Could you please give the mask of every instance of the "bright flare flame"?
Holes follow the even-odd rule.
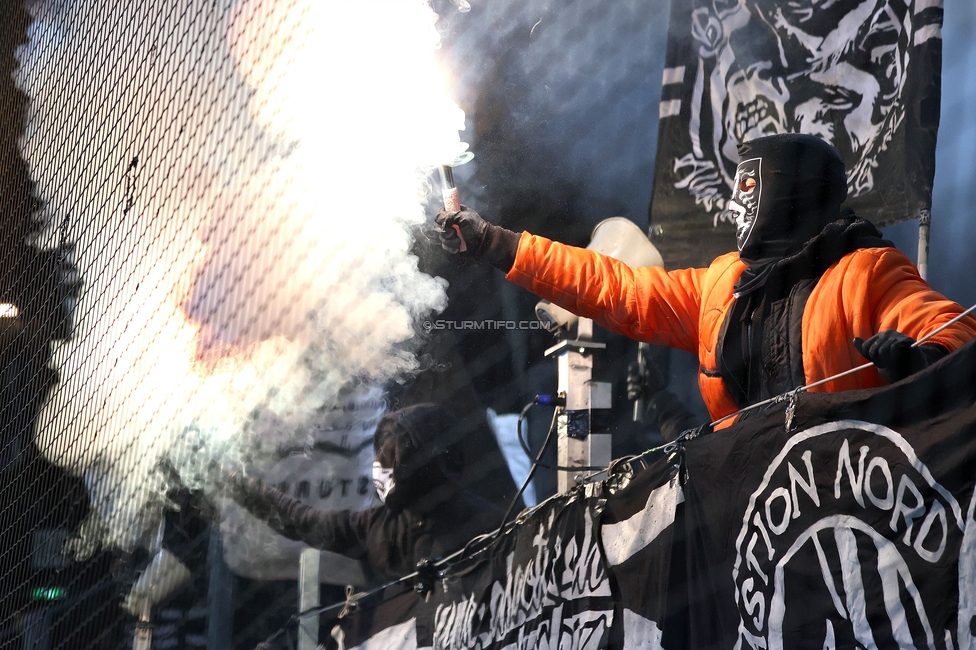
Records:
[[[60,381],[40,416],[36,432],[38,446],[52,460],[86,477],[104,541],[126,547],[143,540],[166,485],[153,469],[176,443],[193,438],[208,454],[238,462],[294,436],[315,410],[335,403],[351,385],[371,386],[414,370],[418,364],[406,346],[420,316],[445,306],[444,282],[418,272],[408,229],[424,221],[430,169],[459,152],[463,113],[447,98],[444,79],[434,61],[436,17],[426,0],[380,0],[367,6],[336,0],[247,0],[216,7],[212,1],[30,3],[34,22],[22,51],[18,82],[32,100],[23,152],[53,224],[68,216],[84,284],[74,339],[54,350]],[[280,426],[254,435],[256,412],[273,413]],[[175,462],[197,462],[176,446]]]

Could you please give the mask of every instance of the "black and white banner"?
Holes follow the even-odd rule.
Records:
[[[599,542],[596,522],[600,500],[580,494],[553,499],[520,525],[518,534],[506,535],[490,550],[452,566],[427,601],[403,588],[393,588],[380,606],[389,607],[389,614],[379,614],[368,605],[340,625],[332,634],[343,638],[343,647],[397,649],[432,647],[447,650],[483,649],[532,650],[543,648],[553,650],[597,650],[606,647],[615,611],[610,580]]]
[[[869,391],[800,395],[788,430],[785,403],[747,414],[731,428],[690,440],[677,455],[641,471],[622,489],[612,490],[609,483],[547,502],[489,552],[451,567],[427,603],[410,593],[412,604],[395,616],[372,615],[368,626],[344,621],[349,647],[380,639],[399,641],[392,647],[474,648],[773,649],[904,648],[949,650],[976,649],[976,345],[970,344],[919,375],[893,386]]]
[[[786,430],[786,403],[742,418],[734,427],[688,442],[682,454],[678,485],[653,477],[642,487],[643,475],[608,501],[607,515],[635,487],[648,495],[644,509],[628,518],[640,549],[618,564],[603,528],[608,560],[622,599],[624,631],[621,647],[704,648],[919,648],[976,648],[976,529],[973,492],[976,485],[976,347],[971,344],[934,367],[905,382],[884,389],[800,396],[790,430]],[[646,645],[626,629],[627,618],[638,623],[633,630],[649,630],[661,643]]]
[[[669,267],[704,266],[716,255],[734,249],[732,219],[726,208],[738,159],[736,144],[765,135],[792,132],[818,135],[836,146],[847,166],[850,208],[881,226],[918,216],[919,210],[930,208],[940,104],[942,0],[673,0],[662,89],[657,156],[651,211],[652,231]]]

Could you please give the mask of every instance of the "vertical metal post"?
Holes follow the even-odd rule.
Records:
[[[566,405],[557,418],[557,464],[564,467],[607,466],[611,459],[611,434],[591,431],[593,409],[610,409],[610,384],[592,381],[593,358],[592,351],[606,346],[601,343],[593,343],[592,338],[593,324],[591,319],[579,318],[576,339],[564,341],[547,351],[547,355],[558,353],[558,392],[566,397]],[[576,486],[576,471],[557,471],[557,490],[563,494]]]
[[[917,267],[923,280],[928,280],[928,269],[929,247],[930,231],[931,213],[929,209],[921,209],[918,214],[919,231],[918,232],[918,240]]]
[[[152,642],[151,609],[151,602],[148,594],[142,602],[140,617],[136,624],[133,643],[133,650],[151,650]]]
[[[207,642],[207,650],[224,650],[232,646],[232,623],[233,617],[232,596],[233,582],[229,568],[224,560],[222,541],[219,524],[214,523],[211,528],[208,549]]]
[[[133,650],[150,650],[152,645],[152,625],[151,620],[152,598],[152,585],[150,584],[143,597],[141,604],[141,611],[136,626],[133,641]],[[161,518],[149,550],[153,558],[161,550],[165,531],[165,518]]]
[[[319,549],[303,548],[300,558],[299,583],[299,612],[303,612],[320,606],[320,559],[321,555]],[[318,649],[319,623],[319,616],[311,616],[299,620],[299,627],[298,650],[314,650]]]
[[[647,366],[647,355],[649,355],[650,345],[643,342],[638,343],[637,366],[639,375],[643,380]],[[633,401],[633,408],[632,421],[639,423],[644,422],[644,417],[646,406],[646,400],[642,393]]]
[[[50,634],[51,620],[50,609],[46,606],[40,609],[35,609],[27,612],[23,619],[23,632],[22,634],[24,650],[50,650]]]

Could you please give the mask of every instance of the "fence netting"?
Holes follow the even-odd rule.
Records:
[[[540,4],[389,0],[366,3],[308,0],[29,0],[0,8],[3,71],[0,119],[0,389],[0,648],[123,648],[151,636],[151,648],[252,648],[298,613],[301,543],[284,538],[236,504],[219,481],[228,472],[244,472],[320,510],[361,510],[378,505],[372,479],[374,430],[382,414],[423,402],[446,404],[458,420],[444,444],[459,484],[502,510],[514,498],[529,461],[512,441],[515,413],[536,394],[555,392],[556,367],[543,353],[555,341],[534,317],[535,298],[505,283],[497,271],[444,254],[431,219],[442,198],[435,168],[471,148],[475,160],[455,171],[463,202],[491,212],[492,220],[585,245],[595,220],[625,213],[644,225],[658,105],[650,81],[660,74],[663,28],[637,19],[642,3],[570,3],[558,17]],[[615,401],[614,456],[645,449],[661,439],[655,430],[630,424],[623,374],[637,344],[597,332],[607,346],[596,375],[612,383]],[[322,551],[319,602],[342,601],[347,584],[363,590],[377,583],[359,560]],[[675,390],[705,418],[693,388],[694,362],[677,356],[670,370]],[[645,151],[637,168],[588,169],[578,147],[630,160]],[[528,445],[538,452],[553,413],[541,406],[527,420]],[[532,505],[555,491],[554,473],[542,469],[519,505]],[[272,647],[296,647],[295,626]],[[507,56],[514,43],[532,57]],[[333,643],[324,620],[321,644]],[[571,119],[553,107],[574,106]],[[607,116],[605,98],[620,106]]]

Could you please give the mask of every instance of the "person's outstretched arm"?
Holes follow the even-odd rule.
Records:
[[[229,496],[256,517],[267,523],[272,529],[286,537],[303,542],[311,547],[334,552],[356,558],[362,558],[366,552],[366,536],[365,525],[367,513],[353,513],[347,510],[333,511],[318,510],[266,484],[259,479],[233,476],[228,483]]]
[[[864,304],[857,312],[865,317],[850,319],[864,332],[852,340],[854,349],[861,355],[876,364],[882,377],[889,383],[893,383],[925,368],[976,336],[976,320],[968,316],[938,333],[921,345],[915,345],[917,341],[964,311],[962,307],[934,290],[921,278],[908,258],[895,249],[869,249],[859,252],[859,266],[865,268],[865,273],[848,287],[848,294],[852,294],[851,305]]]
[[[465,208],[458,212],[440,211],[435,220],[440,229],[443,248],[452,252],[461,252],[461,239],[465,242],[463,254],[489,263],[505,272],[510,281],[580,316],[587,317],[610,330],[638,340],[679,348],[697,354],[702,282],[707,269],[684,269],[669,273],[659,267],[632,268],[620,261],[587,249],[569,246],[527,233],[517,234],[486,222],[474,211]]]

